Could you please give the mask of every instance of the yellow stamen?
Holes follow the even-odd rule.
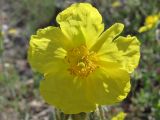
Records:
[[[68,51],[67,54],[66,59],[69,64],[69,66],[68,71],[69,71],[71,75],[73,75],[84,78],[85,77],[86,77],[95,70],[98,66],[96,60],[97,62],[96,55],[94,52],[89,52],[89,51],[85,45],[82,45],[76,48],[74,48]]]

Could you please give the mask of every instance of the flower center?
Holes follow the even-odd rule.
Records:
[[[68,51],[67,54],[66,59],[69,64],[69,66],[68,71],[69,71],[71,75],[73,75],[84,78],[85,77],[86,77],[91,73],[98,67],[97,62],[96,53],[92,52],[89,52],[89,51],[85,45],[81,45],[81,46],[74,48]]]

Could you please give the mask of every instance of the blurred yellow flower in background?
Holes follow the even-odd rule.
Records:
[[[141,33],[149,30],[153,28],[154,26],[155,28],[155,26],[158,22],[160,18],[159,14],[155,14],[157,15],[150,15],[146,17],[145,21],[144,26],[140,27],[138,31]]]
[[[136,37],[126,36],[128,37],[118,36],[122,31],[124,27],[124,25],[120,23],[116,23],[104,32],[104,25],[102,21],[102,18],[97,9],[93,7],[88,3],[77,3],[72,5],[65,10],[59,13],[56,19],[60,26],[61,27],[56,27],[50,26],[46,28],[38,30],[37,34],[32,36],[30,41],[30,45],[28,53],[28,59],[32,67],[38,71],[44,74],[44,80],[41,81],[40,88],[40,92],[44,99],[50,104],[55,106],[60,109],[65,113],[70,114],[76,114],[76,113],[93,111],[99,105],[107,105],[116,103],[121,101],[126,97],[130,90],[130,75],[138,65],[140,56],[140,44]]]
[[[12,35],[15,35],[17,33],[17,29],[13,28],[12,28],[8,30],[8,33]]]
[[[113,4],[111,4],[113,8],[121,7],[122,5],[121,1],[117,0],[113,2],[111,3]]]
[[[119,113],[114,117],[110,120],[124,120],[126,116],[126,113],[122,112]]]

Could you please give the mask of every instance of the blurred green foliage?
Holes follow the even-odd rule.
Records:
[[[158,13],[160,10],[160,4],[159,0],[144,0],[146,1],[140,0],[106,0],[106,2],[105,3],[107,4],[103,4],[103,2],[101,2],[101,7],[102,5],[103,9],[99,8],[102,12],[104,20],[108,25],[112,24],[116,22],[121,22],[125,23],[126,27],[125,32],[126,34],[131,33],[129,34],[133,33],[133,34],[137,33],[138,28],[144,24],[144,20],[147,15]],[[114,2],[119,2],[122,3],[118,6],[113,6]],[[105,1],[105,0],[101,0],[101,1]]]
[[[12,25],[16,25],[25,27],[27,30],[26,32],[32,33],[36,30],[38,26],[43,26],[49,22],[54,15],[54,11],[55,7],[54,7],[55,5],[54,0],[15,0],[17,1],[11,0],[6,0],[6,4],[7,3],[11,5],[10,7],[11,7],[8,12],[9,12],[11,19],[11,21],[9,21]]]

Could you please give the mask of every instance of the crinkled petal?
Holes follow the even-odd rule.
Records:
[[[98,55],[100,59],[100,61],[112,62],[116,62],[122,66],[120,67],[130,73],[134,71],[134,70],[138,65],[140,57],[140,44],[137,38],[129,36],[125,37],[119,36],[121,37],[119,37],[111,42],[112,43],[107,43],[107,42],[101,47],[98,53]]]
[[[70,6],[70,7],[58,14],[57,18],[56,19],[57,21],[60,25],[60,27],[64,34],[75,43],[76,46],[78,46],[82,44],[86,44],[89,48],[95,43],[98,37],[102,32],[104,29],[104,25],[102,22],[102,18],[97,9],[93,7],[88,3],[77,3]]]
[[[123,69],[127,70],[130,73],[134,71],[134,70],[138,65],[140,57],[140,43],[136,37],[130,37],[132,36],[123,37],[121,36],[117,38],[114,42],[115,43],[117,47],[119,52],[118,52],[121,58],[120,62],[121,62]]]
[[[89,112],[95,109],[96,105],[88,100],[86,94],[86,80],[84,79],[80,79],[69,74],[68,70],[67,72],[67,68],[66,64],[61,63],[61,67],[58,65],[55,66],[56,72],[50,72],[50,73],[45,75],[45,79],[41,81],[40,88],[40,92],[43,97],[47,102],[48,103],[54,106],[55,106],[67,114],[74,114],[82,112]],[[66,68],[64,67],[65,65],[66,67]]]
[[[65,37],[59,28],[55,27],[46,27],[48,28],[38,30],[37,34],[36,35],[32,35],[30,42],[30,44],[28,52],[28,58],[29,62],[33,68],[42,73],[49,71],[47,70],[54,68],[49,66],[53,65],[51,64],[57,61],[57,58],[64,58],[66,52],[65,48],[66,49],[71,45],[69,40]]]
[[[98,68],[94,74],[89,76],[88,81],[89,81],[88,86],[88,90],[90,90],[90,92],[88,92],[88,96],[91,97],[89,98],[95,101],[95,103],[102,105],[107,105],[116,103],[122,101],[128,94],[130,90],[130,78],[129,74],[125,71],[120,69],[118,65],[117,67],[117,64],[109,62],[104,64],[103,63],[103,67]]]
[[[101,48],[103,45],[107,44],[107,45],[111,43],[116,36],[117,36],[123,31],[124,25],[120,23],[116,23],[113,25],[108,29],[104,32],[102,34],[98,39],[97,41],[91,49],[91,51],[93,51],[98,52]]]

